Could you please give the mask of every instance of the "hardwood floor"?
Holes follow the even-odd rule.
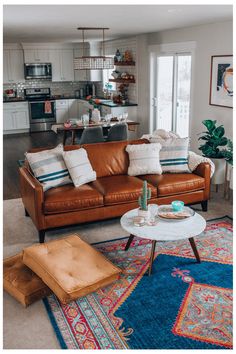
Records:
[[[36,147],[44,147],[55,146],[60,143],[62,143],[62,135],[58,135],[53,132],[42,132],[27,134],[20,134],[4,135],[3,138],[3,199],[14,199],[20,197],[19,180],[18,169],[18,160],[24,160],[24,153],[30,149]]]

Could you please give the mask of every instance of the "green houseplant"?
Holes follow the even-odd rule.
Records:
[[[225,131],[224,127],[221,125],[217,127],[216,124],[216,120],[212,121],[213,120],[205,120],[202,122],[207,129],[208,130],[204,132],[203,131],[202,136],[200,136],[198,140],[203,140],[204,144],[200,145],[199,150],[201,150],[204,156],[211,158],[224,158],[224,154],[222,150],[221,151],[219,147],[228,145],[228,138],[224,137]]]
[[[215,166],[215,172],[212,178],[212,184],[216,184],[216,185],[224,183],[225,176],[225,172],[226,160],[230,158],[229,144],[230,140],[225,136],[225,130],[222,124],[217,127],[217,120],[205,120],[201,123],[207,128],[207,131],[203,132],[201,136],[200,136],[198,140],[202,140],[204,143],[198,148],[202,152],[203,156],[210,158],[214,162]],[[228,145],[228,149],[221,148]]]

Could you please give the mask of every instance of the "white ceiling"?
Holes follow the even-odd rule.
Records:
[[[77,31],[76,27],[110,27],[110,30],[106,32],[106,39],[110,39],[139,34],[159,31],[221,21],[231,20],[233,16],[233,7],[230,5],[5,5],[3,12],[3,26],[4,42],[77,42],[81,40],[81,32]],[[86,39],[93,40],[101,40],[101,32],[85,32]]]

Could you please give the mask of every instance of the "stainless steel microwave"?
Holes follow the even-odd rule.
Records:
[[[52,67],[51,63],[25,63],[25,67],[24,65],[25,71],[25,79],[29,80],[32,79],[45,79],[49,80],[52,79]]]

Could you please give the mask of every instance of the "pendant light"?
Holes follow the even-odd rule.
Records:
[[[106,57],[105,54],[105,42],[104,44],[105,36],[105,30],[107,30],[110,28],[103,28],[83,27],[79,27],[78,30],[82,30],[83,45],[82,52],[82,57],[80,57],[74,58],[74,69],[77,70],[94,70],[113,69],[114,67],[114,59],[110,57]],[[103,55],[99,56],[88,56],[84,55],[85,53],[85,49],[84,34],[85,30],[102,30],[103,35],[102,46],[102,51]]]

